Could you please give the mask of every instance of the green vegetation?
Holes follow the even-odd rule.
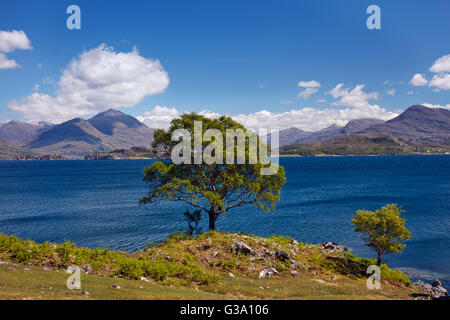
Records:
[[[195,137],[194,122],[202,122],[200,143],[202,152],[207,149],[215,152],[210,165],[206,160],[201,164],[179,164],[159,161],[144,169],[143,180],[149,184],[149,192],[140,202],[144,204],[159,200],[180,201],[204,212],[209,216],[209,230],[215,230],[215,223],[218,217],[234,208],[249,205],[253,205],[267,212],[274,209],[282,188],[286,181],[283,167],[279,167],[277,172],[272,175],[261,175],[261,169],[271,164],[262,165],[260,159],[256,159],[256,164],[249,164],[250,147],[249,142],[251,138],[259,140],[257,135],[247,130],[240,124],[228,117],[223,116],[218,119],[210,119],[191,112],[173,120],[167,132],[162,129],[156,130],[153,146],[164,148],[169,157],[179,142],[172,141],[173,132],[180,129],[187,130],[191,137]],[[229,138],[225,132],[230,129],[242,131],[249,135],[242,141],[245,148],[244,160],[245,164],[221,164],[233,151],[233,163],[237,163],[238,159],[237,145],[229,149],[221,139]],[[210,129],[218,130],[222,134],[221,138],[213,135],[214,142],[206,142],[203,136]],[[183,154],[192,163],[196,162],[194,158],[198,153],[183,150]],[[193,141],[187,143],[190,149],[194,149],[195,139],[190,139]],[[218,162],[217,157],[222,159]]]
[[[313,156],[318,155],[390,155],[413,154],[433,153],[438,154],[442,154],[449,151],[448,147],[437,146],[429,143],[427,144],[419,145],[399,138],[384,134],[377,134],[365,135],[359,134],[357,135],[344,135],[331,139],[324,140],[316,142],[310,142],[296,143],[280,148],[280,155],[287,155]]]
[[[375,211],[358,210],[351,223],[355,226],[355,231],[363,234],[362,238],[366,243],[367,246],[375,249],[378,255],[377,264],[380,267],[382,256],[385,254],[393,252],[397,253],[401,252],[406,245],[401,242],[410,239],[411,234],[405,226],[405,219],[400,216],[401,212],[405,212],[393,204],[389,204]]]
[[[69,242],[61,244],[46,243],[40,244],[12,236],[0,235],[0,279],[0,299],[187,299],[411,299],[413,291],[407,287],[411,285],[408,278],[400,271],[381,265],[383,284],[381,290],[370,290],[366,288],[367,266],[372,260],[326,250],[319,246],[300,243],[288,237],[275,236],[270,238],[263,238],[252,235],[208,232],[193,238],[186,233],[174,233],[163,242],[132,254],[104,249],[80,248]],[[67,290],[66,285],[67,273],[61,271],[73,264],[78,265],[91,264],[92,274],[82,274],[82,290]],[[237,252],[234,246],[236,242],[245,242],[257,255],[247,252]],[[260,272],[269,266],[275,268],[280,274],[269,277],[259,278]],[[111,285],[119,285],[122,289],[114,289]],[[81,294],[85,289],[89,292],[89,296]],[[283,257],[279,252],[285,252],[289,258]],[[146,277],[143,282],[140,277]]]

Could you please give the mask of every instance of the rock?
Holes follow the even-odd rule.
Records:
[[[39,288],[42,289],[46,289],[51,290],[52,288],[52,287],[45,285],[43,285]]]
[[[118,285],[112,285],[112,288],[119,289],[120,289],[122,288]]]
[[[278,270],[274,269],[276,268],[270,267],[265,267],[259,274],[259,278],[270,277],[274,275],[280,275],[278,271]]]
[[[264,290],[264,287],[259,287],[259,289]]]
[[[88,296],[91,294],[87,291],[83,291],[81,294],[87,297]]]
[[[330,278],[331,281],[333,281],[337,279],[338,277],[336,275],[332,275]]]
[[[255,270],[256,269],[252,266],[251,265],[248,269],[249,271],[253,273]]]
[[[213,252],[213,257],[216,257],[218,254],[218,252],[216,251]]]
[[[82,266],[81,269],[84,273],[89,274],[92,272],[92,269],[90,265],[88,264],[86,264]]]
[[[278,250],[277,252],[276,250],[276,256],[279,260],[283,261],[287,261],[285,260],[289,259],[289,254],[286,252],[282,250]]]
[[[28,268],[24,268],[24,271],[30,271],[30,269]]]
[[[298,276],[298,271],[295,270],[291,270],[291,275],[294,276]]]
[[[233,253],[233,251],[238,254],[250,254],[256,256],[258,255],[258,253],[245,243],[240,241],[234,241],[231,248]]]
[[[442,287],[442,284],[440,280],[439,279],[435,279],[433,283],[432,282],[432,287]]]
[[[430,296],[435,299],[439,299],[439,298],[447,296],[448,294],[447,290],[443,287],[442,288],[442,284],[439,279],[435,279],[435,280],[432,285],[431,285],[420,280],[414,283],[414,287],[415,286],[419,289],[421,293],[426,294]]]
[[[42,267],[42,270],[47,271],[51,271],[51,269],[47,267],[43,266],[45,267]]]
[[[148,283],[151,281],[146,278],[142,276],[141,276],[140,280]]]
[[[0,260],[0,265],[7,264],[9,263],[6,261],[5,261]]]
[[[210,248],[212,247],[209,245],[198,245],[195,247],[199,250],[204,251],[209,249]]]
[[[212,263],[212,262],[211,258],[207,257],[206,258],[206,262],[211,265]]]
[[[229,275],[231,278],[235,278],[235,275],[233,273],[229,272]]]
[[[330,241],[328,242],[324,242],[319,244],[319,246],[323,246],[322,247],[330,252],[347,252],[349,249],[346,247]]]

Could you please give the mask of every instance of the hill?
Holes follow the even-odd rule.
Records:
[[[412,299],[417,291],[403,272],[390,269],[385,265],[381,266],[382,290],[369,290],[366,285],[366,270],[368,265],[375,263],[372,259],[360,258],[347,252],[346,248],[329,243],[316,245],[306,244],[287,237],[274,236],[270,238],[263,238],[252,235],[212,232],[208,232],[196,237],[190,237],[180,233],[171,236],[158,245],[133,253],[99,249],[79,248],[69,242],[62,244],[37,244],[32,241],[24,241],[16,237],[0,235],[0,270],[0,299],[26,298],[43,299],[231,299]],[[74,263],[82,268],[82,290],[68,290],[66,286],[67,273],[61,271]]]
[[[400,138],[382,134],[374,134],[370,135],[342,135],[335,138],[316,142],[306,142],[293,144],[280,148],[280,154],[289,155],[300,155],[304,156],[321,155],[389,155],[400,154],[423,153],[430,149],[425,146],[416,145]],[[442,149],[438,149],[436,153],[443,153]]]
[[[126,149],[136,146],[151,147],[154,129],[151,129],[133,117],[116,110],[111,109],[103,112],[88,120],[77,118],[54,126],[37,135],[23,147],[41,153],[57,153],[68,156],[77,157],[81,157],[89,153],[98,152],[106,152],[115,149]]]
[[[413,105],[397,117],[382,124],[378,124],[370,127],[360,132],[363,134],[371,134],[375,133],[387,134],[405,139],[414,142],[426,142],[438,145],[450,146],[450,110],[439,108],[430,108],[420,105]]]
[[[325,140],[334,138],[340,135],[358,133],[374,125],[384,123],[384,121],[379,119],[363,118],[361,119],[354,119],[349,122],[346,126],[342,127],[336,125],[332,125],[321,130],[313,132],[304,131],[298,128],[294,127],[288,129],[280,130],[279,135],[279,143],[280,147],[289,145],[293,143],[304,142],[312,142]],[[270,133],[268,136],[268,141],[270,144]]]
[[[0,126],[0,139],[5,141],[12,145],[18,146],[25,143],[29,139],[39,133],[47,129],[52,126],[46,123],[32,124],[21,121],[12,120]]]

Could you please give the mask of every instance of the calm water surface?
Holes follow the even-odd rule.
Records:
[[[365,247],[350,225],[351,217],[357,209],[373,210],[387,203],[395,203],[404,207],[407,224],[413,235],[403,254],[386,255],[386,263],[415,273],[422,279],[437,277],[445,279],[448,287],[450,271],[450,156],[385,156],[381,157],[336,157],[282,158],[281,163],[286,169],[287,183],[284,188],[276,211],[268,214],[251,207],[236,209],[217,221],[218,229],[226,231],[239,231],[265,236],[274,234],[288,235],[301,241],[314,243],[331,240],[349,246],[355,254],[373,256],[373,252]],[[0,232],[34,240],[38,242],[46,241],[61,242],[68,239],[80,246],[99,247],[132,251],[143,248],[147,242],[163,240],[169,233],[187,229],[182,213],[187,208],[177,203],[162,203],[139,206],[138,201],[145,194],[146,186],[141,180],[142,169],[154,160],[92,161],[75,161],[32,161],[22,162],[0,161]],[[202,228],[207,229],[206,218]]]

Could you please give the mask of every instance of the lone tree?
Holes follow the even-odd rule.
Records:
[[[248,160],[243,164],[238,164],[237,159],[239,152],[236,144],[232,153],[235,161],[231,164],[222,164],[218,161],[209,161],[209,164],[204,161],[199,164],[174,163],[170,160],[159,161],[144,169],[143,180],[149,184],[149,190],[146,196],[141,199],[141,204],[162,200],[183,202],[208,214],[209,218],[209,230],[216,230],[215,223],[219,215],[224,214],[234,208],[253,205],[267,212],[275,209],[275,204],[280,198],[280,192],[286,180],[283,166],[279,166],[277,173],[270,175],[261,175],[261,169],[270,167],[270,163],[262,163],[258,157],[256,164],[250,164]],[[172,120],[170,128],[166,131],[161,129],[155,131],[154,147],[162,148],[169,157],[179,142],[172,141],[172,133],[178,129],[185,129],[193,138],[195,121],[202,121],[202,137],[208,129],[218,129],[224,138],[211,137],[210,142],[205,142],[203,137],[201,144],[201,151],[212,150],[211,143],[217,147],[211,154],[216,157],[219,151],[223,151],[223,159],[227,158],[227,151],[231,154],[232,150],[227,148],[224,142],[227,129],[240,130],[247,135],[244,142],[246,160],[249,156],[249,144],[251,133],[259,142],[259,137],[231,118],[223,116],[218,119],[210,119],[197,114],[191,113]],[[191,151],[190,160],[194,159],[196,151]],[[194,148],[194,142],[191,140],[192,150],[199,150]],[[233,145],[238,139],[233,138]]]
[[[405,226],[405,219],[399,215],[405,210],[399,209],[396,204],[389,204],[375,211],[358,210],[351,223],[355,226],[355,231],[363,234],[362,238],[366,243],[366,245],[375,249],[378,255],[377,264],[379,267],[382,262],[382,255],[393,252],[397,253],[401,252],[407,246],[401,242],[410,239],[411,235],[410,231]]]

